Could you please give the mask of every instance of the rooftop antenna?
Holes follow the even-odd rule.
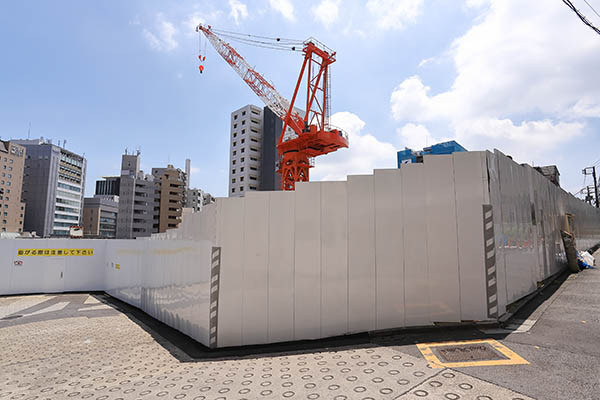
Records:
[[[128,150],[126,146],[125,151],[125,155],[128,155]]]
[[[29,140],[30,139],[31,123],[32,122],[29,122],[28,133],[27,139]]]
[[[140,156],[141,152],[141,149],[138,145],[138,148],[136,150],[136,155],[139,156]]]
[[[67,140],[65,138],[63,141],[63,149],[66,149],[66,144]]]

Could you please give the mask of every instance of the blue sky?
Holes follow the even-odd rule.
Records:
[[[221,29],[261,35],[303,39],[313,36],[337,51],[337,61],[332,68],[332,121],[350,132],[351,148],[318,159],[312,179],[342,179],[349,173],[368,173],[374,168],[395,167],[395,151],[407,146],[419,148],[439,140],[456,138],[470,150],[498,148],[523,163],[558,163],[565,189],[577,192],[583,184],[582,168],[600,161],[600,37],[582,24],[560,0],[525,3],[513,0],[388,0],[344,1],[340,0],[116,1],[88,2],[59,0],[4,2],[0,6],[0,43],[3,53],[0,65],[0,138],[25,138],[31,122],[31,136],[67,140],[67,148],[88,158],[87,195],[92,195],[95,179],[119,173],[120,156],[125,149],[141,149],[144,170],[170,163],[183,169],[185,158],[192,158],[192,185],[223,197],[227,192],[230,112],[248,103],[263,104],[211,47],[201,76],[197,70],[198,38],[192,27],[201,20]],[[289,99],[302,62],[300,54],[236,45],[241,54]],[[581,8],[598,27],[600,20],[582,2]]]

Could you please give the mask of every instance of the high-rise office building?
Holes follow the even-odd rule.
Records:
[[[10,232],[19,233],[23,232],[24,225],[25,203],[21,201],[23,177],[26,153],[25,148],[13,142],[0,140],[0,232]]]
[[[53,236],[69,236],[69,227],[79,225],[82,217],[86,167],[86,161],[84,157],[53,144],[48,140],[42,138],[29,140],[17,140],[13,142],[23,146],[26,150],[25,169],[23,179],[22,199],[26,204],[27,210],[24,222],[24,231],[35,232],[40,236],[46,237]]]
[[[118,196],[102,195],[97,195],[93,197],[84,199],[84,210],[83,214],[82,225],[84,232],[84,236],[88,237],[107,238],[116,238],[116,230],[118,211]]]
[[[121,174],[119,180],[119,201],[117,221],[117,238],[127,238],[148,237],[153,233],[154,211],[156,200],[154,177],[152,175],[146,174],[140,169],[140,153],[135,154],[126,154],[122,155]]]
[[[186,188],[188,178],[186,173],[180,169],[176,168],[172,165],[168,165],[167,168],[152,168],[152,175],[154,178],[157,196],[157,203],[155,203],[154,213],[153,232],[164,232],[169,229],[177,228],[182,219],[182,210],[185,204]]]
[[[248,105],[233,112],[231,115],[230,158],[229,181],[229,197],[243,196],[245,192],[253,190],[259,190],[260,166],[262,138],[263,120],[262,115],[264,110],[253,105]]]

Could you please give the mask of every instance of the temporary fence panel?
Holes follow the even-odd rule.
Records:
[[[294,306],[294,318],[295,340],[321,338],[321,221],[320,207],[321,203],[321,187],[319,182],[309,182],[307,183],[297,183],[295,191],[295,248],[294,291],[292,295],[295,297]]]
[[[218,217],[217,226],[217,246],[221,248],[220,271],[220,281],[218,301],[218,313],[217,344],[222,347],[239,345],[243,343],[242,329],[243,313],[242,303],[245,283],[243,274],[244,222],[245,204],[244,199],[238,198],[219,198],[217,213]]]
[[[244,200],[245,206],[243,224],[238,227],[244,232],[243,247],[243,264],[242,319],[242,331],[243,343],[259,344],[268,342],[268,246],[269,234],[269,196],[267,192],[261,193],[247,193]]]
[[[376,329],[377,308],[376,303],[375,238],[374,185],[372,175],[357,175],[348,177],[347,183],[348,203],[348,313],[349,319],[348,332],[360,332]]]
[[[295,196],[293,192],[279,191],[277,192],[269,192],[269,235],[268,246],[269,250],[268,269],[268,319],[269,323],[268,332],[268,338],[269,342],[293,341],[294,337],[294,301],[295,297],[294,286],[294,234]]]
[[[382,329],[396,328],[405,326],[404,315],[404,223],[403,218],[401,169],[391,169],[387,170],[374,170],[375,211],[375,236],[376,294],[377,314],[376,329]]]
[[[321,283],[321,337],[332,336],[345,334],[348,330],[348,221],[347,190],[346,182],[326,182],[320,183],[321,197]]]
[[[460,300],[461,320],[476,321],[488,319],[487,294],[485,282],[488,273],[486,262],[486,244],[484,240],[484,205],[489,204],[489,193],[488,189],[485,152],[460,152],[453,154],[454,178],[456,202],[458,258],[460,285]],[[497,268],[491,264],[489,268]],[[489,255],[493,260],[493,255]],[[489,240],[493,241],[493,237]]]
[[[425,169],[423,164],[406,164],[401,167],[402,196],[404,239],[404,282],[405,304],[405,326],[423,326],[431,324],[430,313],[430,296],[428,288],[428,248],[426,218],[427,213],[426,203]]]
[[[458,258],[456,207],[454,184],[454,171],[452,159],[452,155],[425,155],[424,159],[426,190],[426,213],[428,276],[430,303],[430,317],[432,322],[460,322],[460,284]]]

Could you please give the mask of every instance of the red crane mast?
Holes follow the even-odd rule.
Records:
[[[283,190],[294,190],[296,182],[309,181],[309,168],[314,167],[313,157],[326,154],[348,146],[348,138],[344,132],[331,126],[329,121],[330,117],[330,65],[336,61],[336,53],[313,38],[303,41],[304,60],[291,102],[278,93],[274,86],[248,64],[242,56],[228,43],[219,37],[211,26],[202,24],[196,28],[196,32],[202,32],[220,55],[238,74],[275,114],[281,118],[284,124],[277,146],[279,155],[279,172],[281,173]],[[302,116],[294,107],[295,102],[304,78],[306,73],[306,107]],[[292,128],[293,134],[288,133],[287,127]],[[278,43],[281,39],[275,39]],[[290,50],[296,50],[295,46]],[[281,48],[274,46],[270,48]]]

